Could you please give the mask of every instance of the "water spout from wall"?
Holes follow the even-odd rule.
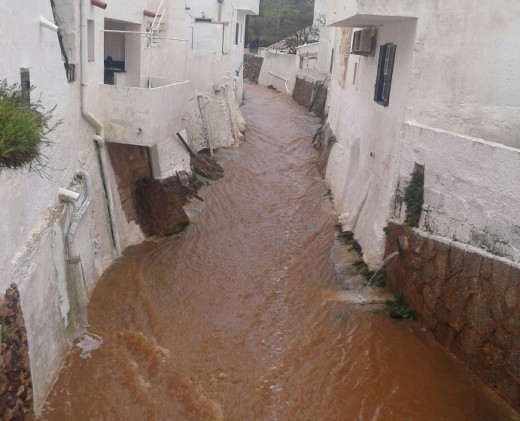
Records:
[[[400,254],[400,250],[397,250],[388,255],[382,262],[369,280],[367,284],[367,288],[368,287],[372,286],[372,282],[384,267],[386,263],[392,259],[394,257]]]
[[[407,237],[403,236],[399,236],[397,239],[397,250],[389,254],[382,262],[367,283],[367,287],[369,287],[373,284],[371,283],[380,272],[388,261],[389,261],[394,257],[401,254],[408,249],[408,241]]]

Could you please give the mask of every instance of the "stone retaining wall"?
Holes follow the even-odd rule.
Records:
[[[27,420],[34,420],[32,386],[29,362],[27,338],[24,321],[20,306],[20,298],[16,286],[12,285],[6,292],[4,298],[0,300],[0,420]]]
[[[396,250],[398,236],[405,236],[408,241],[408,249],[387,263],[387,285],[392,292],[403,291],[405,302],[416,309],[420,323],[433,332],[437,341],[466,363],[468,367],[516,409],[520,410],[520,267],[509,261],[465,244],[430,235],[423,231],[412,229],[397,222],[390,222],[387,228],[386,255]]]
[[[323,116],[327,97],[327,88],[322,81],[313,82],[297,76],[292,96],[295,101],[300,105],[305,107],[319,116]]]
[[[243,76],[244,80],[248,80],[252,82],[258,82],[258,80],[260,73],[263,61],[263,57],[259,57],[251,54],[244,54],[244,65]]]

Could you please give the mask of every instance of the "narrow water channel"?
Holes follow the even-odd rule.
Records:
[[[326,292],[334,287],[334,265],[330,257],[336,219],[324,183],[317,174],[311,140],[317,122],[282,94],[248,84],[242,110],[247,121],[247,142],[227,157],[224,178],[203,191],[205,209],[182,235],[155,243],[149,241],[125,251],[125,256],[106,271],[94,292],[88,310],[92,344],[102,337],[102,345],[89,353],[74,347],[46,404],[42,420],[212,420],[260,421],[319,420],[493,420],[510,419],[500,402],[445,351],[434,344],[418,324],[391,320],[386,313],[363,306],[325,300]]]

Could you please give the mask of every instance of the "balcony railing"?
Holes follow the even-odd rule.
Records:
[[[149,147],[174,137],[175,133],[183,129],[182,115],[190,97],[191,90],[189,81],[167,83],[165,79],[152,79],[151,84],[162,85],[157,87],[147,88],[142,88],[126,86],[100,85],[100,107],[99,114],[105,126],[105,136],[108,141]]]

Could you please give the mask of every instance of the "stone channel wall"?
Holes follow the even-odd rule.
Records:
[[[27,335],[20,305],[19,292],[14,284],[6,292],[4,297],[0,301],[0,420],[24,420],[28,421],[34,419],[32,385],[29,363]]]
[[[520,267],[514,263],[465,244],[430,235],[424,231],[412,229],[397,222],[390,222],[387,228],[386,255],[396,250],[398,236],[407,237],[408,248],[387,264],[387,285],[392,292],[402,291],[406,302],[416,309],[420,323],[433,333],[437,341],[466,363],[468,367],[516,409],[520,410]]]
[[[263,61],[263,57],[256,56],[252,54],[244,54],[244,67],[243,76],[244,80],[248,80],[251,82],[258,82],[258,80],[262,66]]]
[[[320,80],[316,81],[310,81],[297,76],[292,96],[295,101],[300,105],[305,107],[319,116],[323,116],[327,97],[327,86],[325,86],[324,82]]]

